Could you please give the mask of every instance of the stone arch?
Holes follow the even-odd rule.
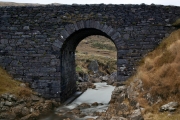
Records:
[[[106,25],[100,24],[100,22],[91,20],[86,20],[88,21],[80,21],[76,23],[66,25],[63,30],[62,30],[60,35],[60,39],[55,41],[53,44],[53,48],[54,50],[58,50],[60,54],[61,66],[61,82],[60,80],[61,86],[61,101],[65,100],[70,96],[76,91],[76,86],[75,88],[76,81],[75,62],[75,51],[77,46],[84,38],[89,36],[92,35],[100,35],[104,36],[108,38],[113,42],[116,47],[117,51],[117,60],[118,58],[117,67],[117,72],[120,72],[118,68],[119,67],[118,64],[121,63],[126,64],[127,61],[121,60],[119,61],[118,55],[120,50],[121,52],[125,47],[126,45],[124,41],[120,38],[121,36],[119,32],[118,32],[110,26]]]

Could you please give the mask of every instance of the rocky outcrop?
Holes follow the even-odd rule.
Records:
[[[16,95],[8,93],[7,93],[0,95],[0,119],[17,120],[27,120],[38,119],[38,118],[41,114],[48,113],[48,112],[53,110],[55,106],[56,107],[59,106],[59,103],[58,103],[53,100],[46,100],[38,95],[39,94],[35,94],[35,93],[28,97],[21,98],[16,96]]]
[[[177,102],[169,102],[169,103],[161,106],[159,111],[162,112],[167,111],[172,112],[176,110],[179,105],[179,103]]]
[[[112,93],[111,99],[110,102],[110,107],[109,105],[107,112],[106,110],[106,114],[102,114],[101,116],[96,119],[98,120],[104,119],[113,120],[143,120],[142,112],[144,109],[140,107],[138,101],[136,99],[137,95],[138,97],[139,92],[142,88],[142,81],[138,79],[135,79],[129,86],[125,85],[119,83],[119,86],[116,87]]]

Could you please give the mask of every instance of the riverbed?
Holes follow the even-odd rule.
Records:
[[[39,120],[62,120],[68,118],[69,118],[72,120],[84,120],[88,118],[97,118],[98,116],[93,113],[100,112],[104,112],[107,110],[109,101],[110,101],[112,92],[113,91],[115,87],[110,85],[108,85],[105,83],[93,83],[97,86],[96,87],[95,89],[88,89],[81,95],[77,98],[71,103],[66,105],[64,105],[58,108],[52,113],[48,114],[50,115],[45,116]],[[84,104],[84,103],[90,106],[90,107],[82,109],[79,110],[83,116],[82,115],[80,119],[78,115],[76,115],[72,114],[71,110],[76,109],[79,105]],[[96,106],[92,106],[93,102],[94,103],[96,102],[99,104]]]

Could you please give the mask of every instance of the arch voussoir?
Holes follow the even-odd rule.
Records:
[[[79,29],[81,29],[86,28],[84,26],[84,22],[82,21],[80,21],[76,23],[79,31]]]
[[[61,36],[62,34],[61,38],[62,36],[64,40],[65,39],[69,37],[70,35],[65,29],[61,31]]]
[[[99,21],[95,21],[95,27],[96,29],[100,29],[100,22]]]
[[[114,34],[110,37],[114,40],[120,37],[120,33],[119,32],[115,32],[115,34]]]
[[[66,31],[70,34],[69,35],[73,33],[74,31],[75,33],[75,29],[76,30],[72,24],[70,24],[68,25],[65,26]]]
[[[114,34],[115,30],[111,27],[107,33],[107,35],[111,36],[113,32]]]
[[[75,31],[79,30],[78,25],[77,27],[77,23],[73,23],[73,25],[75,29]]]
[[[53,50],[55,51],[59,51],[61,48],[63,44],[63,42],[59,40],[55,40],[53,44],[52,45]]]
[[[102,30],[104,33],[108,27],[107,25],[103,25]]]
[[[89,28],[90,24],[90,20],[86,20],[85,23],[85,28]]]

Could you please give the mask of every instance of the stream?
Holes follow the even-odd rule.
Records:
[[[95,89],[88,89],[81,95],[72,102],[69,104],[61,106],[58,108],[54,110],[54,112],[44,116],[39,120],[61,120],[65,119],[70,118],[70,120],[85,120],[88,118],[95,118],[99,117],[94,113],[100,112],[104,112],[107,110],[109,101],[110,101],[112,92],[113,91],[115,87],[110,85],[108,85],[105,83],[93,83],[97,86],[96,87]],[[73,110],[77,111],[75,113],[77,114],[73,114],[72,110]],[[98,103],[98,105],[91,105],[96,102]],[[83,105],[84,103],[85,107],[82,107],[82,103]],[[75,94],[79,94],[78,92]],[[80,105],[81,107],[79,107]],[[79,113],[76,113],[77,112]]]

